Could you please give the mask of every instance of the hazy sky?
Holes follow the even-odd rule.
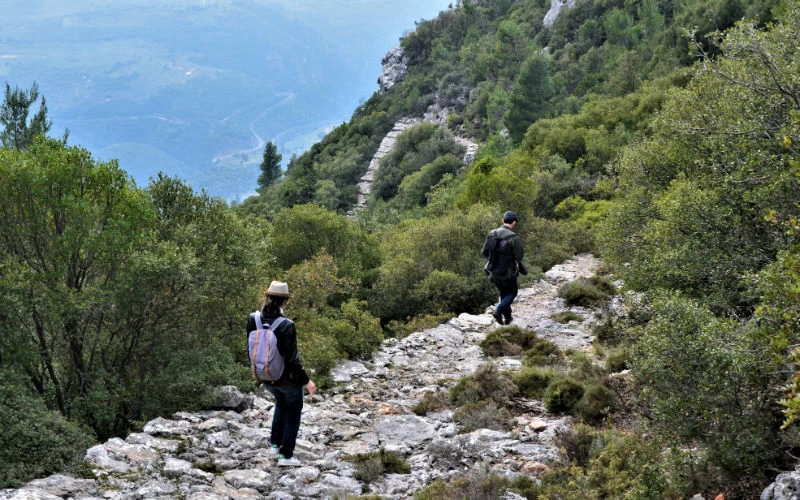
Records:
[[[103,158],[114,158],[142,184],[159,170],[188,180],[197,188],[203,187],[226,198],[239,197],[239,185],[251,191],[257,171],[256,150],[263,141],[274,140],[286,157],[301,152],[331,126],[348,120],[358,104],[376,91],[382,58],[418,20],[433,18],[451,4],[450,0],[5,0],[0,18],[0,80],[26,89],[35,80],[47,100],[55,136],[69,128],[71,142]],[[220,170],[232,173],[227,187],[216,185]]]

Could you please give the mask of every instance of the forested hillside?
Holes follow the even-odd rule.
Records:
[[[245,319],[273,278],[287,281],[294,293],[286,313],[297,322],[304,362],[322,382],[337,359],[367,357],[385,337],[401,336],[461,312],[481,312],[495,300],[495,289],[484,277],[478,249],[505,209],[515,210],[531,274],[521,279],[522,286],[574,253],[591,251],[603,258],[605,276],[574,285],[584,293],[622,283],[627,314],[611,316],[595,331],[595,351],[603,366],[587,364],[576,382],[575,359],[553,364],[547,353],[526,352],[531,368],[511,381],[519,392],[590,385],[600,407],[586,415],[566,404],[553,410],[573,414],[584,423],[564,444],[570,462],[520,492],[530,498],[684,498],[699,491],[725,493],[727,498],[753,498],[778,471],[794,469],[800,401],[796,368],[800,306],[800,162],[796,153],[800,130],[800,1],[579,0],[545,25],[548,1],[466,0],[401,39],[408,74],[387,91],[376,93],[307,153],[291,159],[284,175],[266,174],[258,195],[233,208],[165,175],[138,189],[116,162],[98,162],[80,147],[41,137],[24,146],[0,150],[0,389],[6,402],[0,410],[0,463],[0,487],[71,466],[87,442],[127,433],[155,415],[201,406],[209,386],[234,382],[246,389]],[[431,107],[447,113],[445,125],[423,121],[400,135],[393,151],[380,162],[367,208],[354,211],[360,179],[384,136],[400,118],[421,118]],[[481,145],[475,162],[464,168],[454,136],[470,137]],[[453,498],[457,491],[441,485],[422,498]],[[610,375],[625,372],[623,388]]]

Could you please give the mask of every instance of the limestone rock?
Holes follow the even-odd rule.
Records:
[[[800,500],[800,472],[795,471],[783,473],[777,476],[776,480],[763,491],[760,497],[761,500]]]
[[[381,93],[385,93],[397,83],[402,82],[407,74],[408,66],[407,68],[408,60],[402,47],[398,45],[391,48],[382,60],[382,70],[378,79],[379,88]]]

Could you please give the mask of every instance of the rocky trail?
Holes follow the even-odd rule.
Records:
[[[478,344],[492,330],[499,327],[488,312],[480,315],[463,314],[442,325],[398,339],[388,339],[370,361],[344,361],[332,372],[337,385],[307,400],[295,455],[304,465],[293,468],[279,468],[268,452],[272,404],[268,394],[243,394],[231,387],[220,389],[220,410],[191,413],[185,412],[147,422],[142,432],[131,434],[125,440],[116,438],[88,450],[86,457],[97,479],[82,479],[59,474],[29,483],[23,489],[0,491],[0,499],[219,499],[347,498],[368,493],[389,499],[407,498],[436,480],[462,475],[477,467],[510,477],[521,474],[533,477],[561,459],[553,438],[573,424],[570,417],[549,415],[540,401],[519,401],[525,413],[514,417],[514,430],[507,432],[484,429],[462,434],[451,410],[440,410],[418,417],[412,410],[428,392],[444,391],[488,361]],[[589,349],[592,340],[591,329],[598,319],[594,311],[571,307],[587,320],[560,325],[549,317],[568,308],[556,295],[559,285],[576,278],[593,275],[599,261],[590,255],[580,255],[550,270],[530,288],[521,289],[514,306],[514,325],[529,328],[563,348]],[[379,474],[367,484],[349,457],[382,450],[397,452],[411,467],[408,474]],[[492,360],[502,369],[513,370],[522,365],[518,357]]]

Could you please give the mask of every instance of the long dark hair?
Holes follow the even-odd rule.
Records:
[[[279,316],[281,313],[281,309],[283,305],[286,301],[288,297],[282,297],[271,295],[265,295],[265,299],[260,311],[268,316]]]

